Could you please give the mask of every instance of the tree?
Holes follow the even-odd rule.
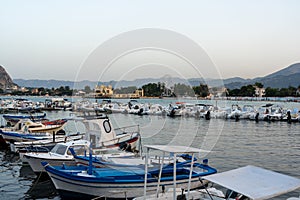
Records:
[[[190,86],[183,84],[177,83],[179,84],[175,84],[174,87],[174,92],[176,96],[195,96],[195,92],[194,91]]]
[[[256,82],[254,85],[259,88],[263,88],[263,84],[259,82]]]
[[[231,89],[233,90],[228,89],[228,96],[240,96],[240,89]]]
[[[193,89],[195,93],[196,94],[200,96],[201,97],[207,97],[209,94],[209,90],[207,85],[205,84],[200,84],[200,86],[194,86]]]
[[[92,91],[90,87],[91,86],[85,86],[83,91],[88,94],[89,93],[93,92]]]
[[[240,96],[247,96],[251,97],[255,95],[255,87],[254,89],[253,85],[249,85],[245,86],[242,86],[240,90]]]
[[[265,91],[265,96],[268,97],[275,97],[279,95],[279,89],[277,88],[273,88],[267,87]]]
[[[114,93],[119,94],[128,94],[133,93],[136,89],[137,91],[137,87],[135,86],[131,86],[127,87],[124,87],[118,88],[114,90]]]
[[[156,97],[161,96],[161,95],[163,92],[158,84],[154,83],[150,83],[146,85],[141,86],[143,87],[142,88],[144,91],[144,95],[147,96],[152,97]]]

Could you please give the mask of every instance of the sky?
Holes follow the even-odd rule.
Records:
[[[87,80],[99,80],[103,81],[168,76],[180,76],[188,78],[203,76],[207,78],[229,78],[234,77],[251,78],[264,76],[284,68],[294,63],[300,62],[300,17],[299,12],[300,0],[197,0],[193,1],[159,0],[111,0],[107,1],[97,0],[84,1],[70,0],[19,1],[13,0],[6,1],[0,0],[0,64],[6,69],[13,79],[21,78],[26,79]],[[196,55],[200,55],[198,61],[194,61]],[[142,40],[147,40],[147,44]]]

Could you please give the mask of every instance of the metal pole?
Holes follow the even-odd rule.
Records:
[[[174,153],[174,157],[173,170],[173,200],[176,200],[177,199],[176,194],[176,153]]]
[[[162,162],[161,162],[159,175],[157,189],[156,193],[156,197],[158,198],[159,192],[159,188],[161,180],[162,170],[164,162],[165,152],[163,152]]]
[[[194,160],[194,152],[192,155],[192,159],[191,164],[189,177],[188,188],[187,199],[189,199],[190,190],[191,186],[191,180],[193,168]]]
[[[148,166],[148,158],[149,154],[148,156],[149,152],[149,148],[147,147],[146,148],[145,166],[145,170],[144,185],[144,199],[146,199],[146,195],[147,185],[147,180]]]

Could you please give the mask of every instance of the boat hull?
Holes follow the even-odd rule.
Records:
[[[65,195],[69,192],[71,194],[75,192],[81,194],[86,194],[95,197],[118,198],[131,198],[143,195],[144,191],[145,171],[140,168],[136,167],[121,168],[117,169],[111,168],[95,168],[80,166],[71,166],[53,167],[43,161],[42,164],[55,185],[56,189]],[[184,162],[182,163],[178,163],[176,169],[176,187],[184,189],[188,189],[189,180],[191,181],[190,189],[200,188],[205,182],[200,182],[198,177],[200,177],[218,172],[215,169],[208,166],[197,163],[194,167],[191,179],[189,177],[190,172],[188,163]],[[173,173],[173,165],[164,167],[160,184],[159,192],[162,192],[162,187],[166,190],[174,187]],[[159,169],[153,169],[147,173],[147,194],[152,194],[156,192],[158,183]],[[90,174],[87,172],[91,170]]]
[[[64,164],[69,166],[76,165],[75,159],[71,156],[69,157],[71,158],[63,158],[59,159],[56,157],[53,159],[48,159],[36,157],[32,156],[24,155],[24,158],[28,164],[29,164],[33,171],[33,172],[38,174],[39,173],[45,172],[45,168],[42,166],[41,162],[43,161],[47,162],[52,165],[55,166],[60,166]]]
[[[85,195],[89,195],[95,197],[120,198],[131,198],[143,195],[144,189],[144,182],[132,184],[129,183],[125,184],[121,184],[117,182],[115,183],[89,183],[81,181],[71,180],[54,174],[48,173],[54,184],[56,188],[62,196],[68,197],[75,193]],[[157,182],[147,183],[147,194],[155,194],[157,187]],[[202,185],[198,178],[193,178],[191,181],[191,189],[200,188]],[[188,179],[178,180],[176,183],[176,187],[187,189]],[[164,185],[166,190],[169,188],[173,188],[173,181],[165,181],[160,184]],[[161,186],[159,192],[163,192]]]

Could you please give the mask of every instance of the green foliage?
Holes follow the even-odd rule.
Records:
[[[255,95],[255,89],[253,85],[246,85],[248,86],[243,86],[239,89],[228,90],[229,96],[246,96],[251,97]]]
[[[195,96],[195,92],[194,91],[190,86],[183,84],[177,83],[179,84],[175,84],[174,87],[174,92],[176,96]]]
[[[146,85],[141,86],[144,91],[144,95],[147,96],[152,97],[156,97],[161,96],[164,91],[164,86],[162,86],[159,82],[158,84],[154,83],[150,83]]]
[[[196,94],[200,96],[201,97],[206,97],[210,94],[209,91],[208,86],[205,84],[200,84],[200,86],[194,86],[193,89],[195,93]]]
[[[119,94],[128,94],[133,93],[136,89],[137,91],[137,87],[135,86],[130,86],[128,87],[121,87],[120,89],[118,88],[114,90],[114,93]]]
[[[89,93],[93,92],[92,91],[90,87],[91,86],[85,86],[83,91],[88,94]]]
[[[263,88],[263,84],[259,82],[256,82],[254,85],[259,88]]]

